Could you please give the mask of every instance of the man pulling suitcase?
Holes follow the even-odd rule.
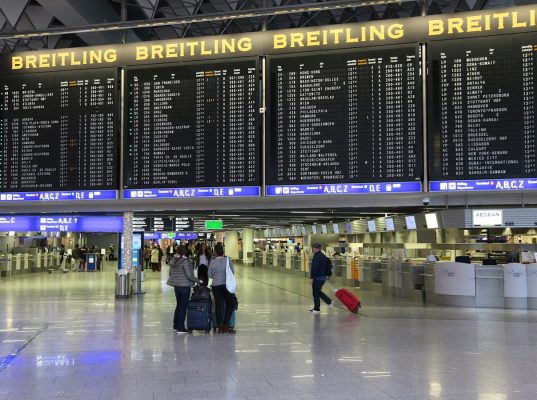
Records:
[[[330,307],[333,307],[333,302],[327,295],[322,292],[322,288],[327,279],[327,277],[331,275],[331,269],[332,265],[330,259],[321,251],[322,245],[317,243],[312,246],[312,250],[314,254],[312,259],[312,263],[310,271],[310,278],[312,286],[312,290],[314,303],[314,307],[308,311],[314,314],[320,314],[320,298]]]

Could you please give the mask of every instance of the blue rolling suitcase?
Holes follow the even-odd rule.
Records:
[[[211,328],[212,312],[212,306],[211,301],[189,301],[187,308],[187,327],[189,333],[192,333],[193,330],[201,330],[209,333]]]

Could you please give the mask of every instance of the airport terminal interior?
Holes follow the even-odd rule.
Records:
[[[262,399],[385,400],[537,400],[537,89],[537,2],[501,0],[401,0],[355,1],[329,0],[25,0],[0,3],[0,400]],[[319,287],[328,298],[316,305]]]

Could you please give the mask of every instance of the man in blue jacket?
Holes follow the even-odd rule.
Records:
[[[329,307],[333,306],[333,302],[327,295],[322,292],[322,287],[327,279],[331,264],[330,261],[321,250],[321,244],[314,244],[312,248],[313,254],[312,263],[310,271],[310,279],[312,284],[312,288],[314,303],[314,308],[310,309],[309,311],[314,314],[320,314],[320,297]]]

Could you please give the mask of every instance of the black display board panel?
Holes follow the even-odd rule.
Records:
[[[98,69],[4,76],[0,77],[0,111],[2,122],[0,129],[0,190],[16,192],[43,190],[51,191],[62,190],[116,190],[118,185],[118,129],[119,109],[118,104],[117,73],[115,68]]]
[[[267,119],[268,123],[267,150],[267,185],[294,185],[318,183],[383,182],[419,181],[422,175],[422,161],[421,96],[419,50],[417,46],[385,47],[376,49],[317,52],[308,54],[269,57],[269,74]]]
[[[428,134],[429,180],[468,180],[537,177],[536,159],[535,88],[537,65],[537,34],[520,34],[516,35],[436,42],[428,44],[428,63],[429,67],[428,86],[428,110],[429,130]]]
[[[126,130],[124,150],[124,189],[246,186],[260,186],[260,180],[259,69],[257,59],[246,59],[197,63],[187,63],[176,66],[132,68],[126,70]]]

